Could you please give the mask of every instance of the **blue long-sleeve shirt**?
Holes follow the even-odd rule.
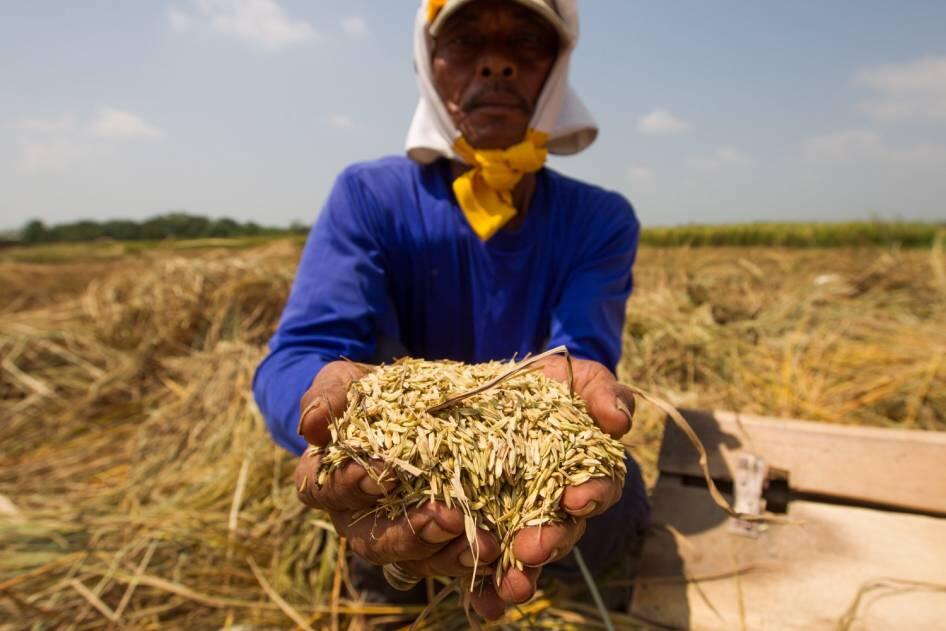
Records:
[[[305,450],[305,441],[296,434],[300,399],[324,364],[343,357],[362,362],[381,362],[401,355],[476,362],[520,356],[564,344],[574,356],[599,361],[614,370],[620,355],[625,304],[632,288],[632,270],[640,227],[630,204],[620,195],[566,177],[546,167],[539,172],[530,208],[518,229],[503,229],[484,244],[469,227],[452,193],[450,165],[445,159],[424,167],[400,156],[350,166],[338,178],[306,244],[288,302],[270,344],[270,352],[256,372],[253,386],[256,399],[276,443],[297,454]]]

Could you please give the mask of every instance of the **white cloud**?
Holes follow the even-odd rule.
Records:
[[[627,172],[628,178],[634,183],[641,184],[652,181],[654,179],[655,175],[654,171],[650,168],[645,166],[638,166],[637,165],[628,167]]]
[[[801,142],[801,154],[804,159],[813,162],[837,164],[881,157],[886,151],[883,140],[877,133],[867,130],[850,129],[852,130],[841,130],[810,137]]]
[[[38,171],[62,169],[74,163],[80,153],[77,143],[78,126],[74,114],[69,112],[58,115],[44,115],[23,117],[9,122],[4,126],[15,131],[16,143],[20,151],[20,162],[23,168],[29,171]]]
[[[165,136],[162,131],[135,114],[111,107],[102,107],[93,119],[80,122],[72,112],[49,116],[27,116],[14,121],[7,126],[15,131],[15,143],[20,152],[20,164],[26,171],[41,171],[60,170],[97,159],[109,153],[109,147],[115,146],[115,141],[136,140],[156,140]]]
[[[342,27],[345,33],[352,35],[364,35],[368,30],[366,21],[361,16],[350,16],[342,19],[341,22]]]
[[[742,167],[754,165],[755,161],[750,156],[735,148],[730,146],[721,146],[708,155],[691,158],[688,162],[692,167],[700,170],[711,171],[734,167]]]
[[[677,117],[668,111],[663,109],[657,109],[652,112],[640,118],[638,122],[638,129],[640,133],[654,135],[683,133],[689,129],[689,123]]]
[[[137,115],[123,110],[109,107],[100,108],[97,116],[90,126],[90,130],[96,135],[107,138],[125,140],[154,140],[163,137],[164,132]]]
[[[60,115],[46,116],[36,116],[24,117],[15,121],[10,125],[12,128],[22,132],[30,132],[44,134],[67,131],[74,129],[76,125],[75,120],[75,116],[71,113],[65,113]]]
[[[317,38],[318,34],[314,27],[307,21],[290,17],[276,0],[196,0],[197,10],[213,30],[268,50],[275,50],[288,46],[307,43]]]
[[[946,159],[946,147],[933,143],[926,143],[907,145],[892,144],[873,130],[851,129],[831,132],[804,139],[799,146],[802,159],[818,165],[835,166],[855,166],[862,167],[869,163],[881,166],[905,165],[917,167],[933,164],[942,164]]]
[[[337,129],[353,129],[356,125],[354,119],[350,116],[346,114],[334,114],[329,117],[328,121],[331,126]]]
[[[929,56],[916,60],[899,64],[888,64],[862,70],[857,73],[854,80],[856,84],[864,86],[874,91],[875,95],[860,104],[861,109],[876,119],[929,118],[946,118],[946,56]]]
[[[45,135],[38,137],[25,135],[18,138],[17,143],[21,150],[21,156],[22,166],[29,171],[43,171],[63,169],[74,163],[79,156],[79,151],[72,138],[56,135]]]
[[[182,32],[190,29],[195,20],[195,16],[172,6],[167,10],[167,19],[172,29],[176,32]]]

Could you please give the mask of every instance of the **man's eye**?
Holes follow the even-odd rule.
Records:
[[[515,47],[521,50],[529,52],[542,51],[551,46],[547,39],[540,34],[532,32],[524,32],[517,35],[514,39],[513,43]]]
[[[479,40],[475,36],[465,35],[458,35],[450,37],[447,41],[447,44],[452,47],[459,48],[474,48],[479,45]]]
[[[519,35],[519,40],[520,44],[527,45],[536,45],[540,43],[541,39],[538,34],[526,32]]]

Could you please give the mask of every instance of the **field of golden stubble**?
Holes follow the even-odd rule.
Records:
[[[364,606],[341,598],[345,555],[328,522],[298,505],[290,480],[293,460],[270,442],[250,394],[250,379],[287,296],[299,250],[287,240],[249,249],[190,245],[128,250],[121,244],[0,250],[0,550],[0,618],[10,628],[105,628],[117,621],[132,627],[208,628],[233,624],[323,627],[355,620],[412,619],[416,608]],[[680,406],[724,409],[842,423],[946,430],[946,265],[942,250],[717,248],[644,248],[639,253],[619,376]],[[572,597],[581,586],[557,586],[511,614],[545,626],[596,624],[595,614]],[[652,483],[663,421],[657,410],[642,405],[626,441]],[[426,624],[448,624],[456,612],[449,602],[429,616]]]

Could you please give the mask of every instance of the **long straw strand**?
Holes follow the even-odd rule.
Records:
[[[572,550],[577,563],[603,621],[607,631],[614,631],[615,628],[592,575],[584,560],[579,548],[576,545]]]

